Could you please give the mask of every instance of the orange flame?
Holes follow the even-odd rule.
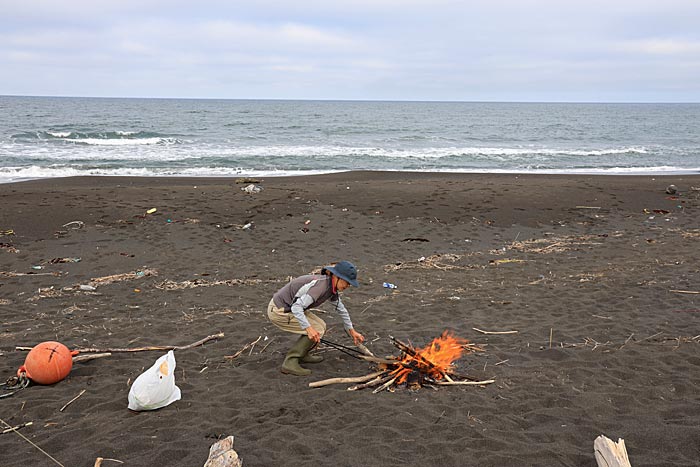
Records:
[[[464,345],[468,344],[468,340],[453,336],[452,332],[448,331],[444,331],[440,337],[436,338],[424,348],[414,349],[415,355],[406,354],[400,362],[400,366],[391,373],[396,377],[395,384],[400,384],[406,381],[411,373],[417,372],[437,380],[443,379],[446,372],[450,371],[452,367],[452,363],[461,357],[464,351]]]

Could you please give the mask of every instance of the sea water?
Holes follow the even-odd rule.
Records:
[[[700,173],[700,104],[610,104],[318,101],[69,98],[0,96],[0,182],[37,178],[90,175],[177,176],[254,176],[297,175],[355,170],[460,172],[648,174]]]

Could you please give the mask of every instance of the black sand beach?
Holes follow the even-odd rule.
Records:
[[[359,466],[455,466],[594,465],[593,440],[599,435],[625,439],[632,466],[696,466],[700,457],[700,262],[700,176],[566,176],[349,172],[319,176],[257,180],[263,191],[249,195],[235,179],[145,178],[66,178],[0,185],[0,285],[0,380],[13,376],[27,354],[14,348],[56,339],[72,349],[184,345],[223,331],[224,337],[175,354],[182,399],[158,411],[137,413],[127,410],[127,395],[132,381],[165,351],[114,353],[111,357],[75,364],[68,378],[52,386],[32,386],[0,402],[0,418],[12,426],[34,422],[18,431],[65,466],[92,466],[97,457],[118,459],[128,466],[197,466],[205,463],[210,445],[219,437],[235,435],[235,448],[246,467],[314,465]],[[269,324],[264,313],[271,295],[289,279],[345,258],[358,265],[361,287],[345,292],[343,300],[375,355],[398,354],[388,335],[421,347],[448,329],[485,349],[457,361],[458,371],[496,382],[482,387],[400,388],[393,392],[348,391],[345,384],[309,389],[309,382],[340,376],[370,374],[373,366],[326,347],[310,378],[282,375],[278,368],[293,339]],[[56,465],[15,433],[0,434],[0,466]],[[328,340],[350,345],[339,319],[327,305]],[[51,263],[57,258],[80,258],[79,262]],[[231,359],[237,352],[260,337],[257,344]],[[84,389],[83,395],[60,412],[61,408]],[[671,183],[679,190],[674,196],[665,192]],[[398,285],[394,290],[382,287],[383,281]],[[485,334],[477,330],[518,333]],[[79,289],[93,283],[96,290]]]

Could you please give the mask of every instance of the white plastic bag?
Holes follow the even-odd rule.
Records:
[[[176,364],[173,350],[160,357],[153,366],[137,377],[132,385],[128,395],[128,408],[135,411],[152,410],[164,407],[176,401],[181,399],[181,391],[175,384],[174,372]]]

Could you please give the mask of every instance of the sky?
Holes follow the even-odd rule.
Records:
[[[700,102],[700,0],[475,0],[471,1],[431,0],[260,0],[250,1],[118,0],[0,0],[0,95],[270,99],[567,102]]]

